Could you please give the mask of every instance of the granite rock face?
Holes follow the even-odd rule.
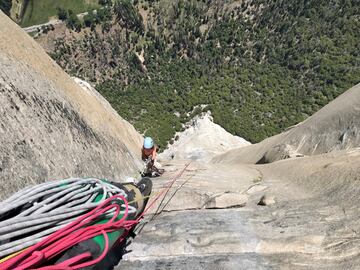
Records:
[[[232,150],[222,156],[215,157],[213,162],[240,163],[252,163],[263,164],[289,158],[322,154],[330,152],[351,149],[360,145],[360,137],[359,133],[360,121],[360,83],[347,91],[334,100],[310,117],[304,121],[282,133],[269,138],[257,144]]]
[[[126,254],[117,269],[175,270],[206,269],[236,270],[243,269],[359,269],[360,261],[359,243],[360,171],[358,165],[360,161],[359,135],[357,131],[359,127],[360,85],[357,85],[302,123],[283,133],[265,140],[261,143],[232,150],[217,156],[210,162],[202,161],[192,162],[180,179],[159,208],[162,212],[153,218],[149,215],[144,228],[131,246],[132,252]],[[174,159],[164,166],[168,171],[155,185],[155,189],[159,189],[179,172],[188,161],[180,162]]]
[[[58,67],[35,41],[24,32],[13,22],[0,12],[0,165],[0,180],[2,188],[0,194],[0,198],[4,198],[17,190],[29,185],[52,179],[75,177],[92,177],[107,178],[112,180],[121,181],[137,172],[141,165],[140,158],[141,137],[130,124],[123,120],[100,95],[93,90],[86,91],[80,87],[64,72]]]
[[[360,213],[358,197],[360,193],[358,182],[359,175],[360,149],[316,156],[290,159],[265,165],[231,165],[219,164],[215,167],[210,164],[192,163],[188,169],[175,184],[159,209],[164,211],[150,220],[152,214],[148,215],[144,222],[149,221],[128,248],[128,252],[115,270],[126,269],[167,270],[216,269],[227,270],[252,269],[357,269],[360,262],[358,235]],[[172,161],[164,167],[170,169],[163,178],[156,181],[154,191],[159,190],[183,168],[184,164]],[[217,207],[207,208],[214,198],[225,198]],[[235,203],[237,198],[246,203]],[[259,206],[259,200],[264,202]],[[173,171],[174,166],[179,169]]]
[[[207,269],[212,270],[267,269],[359,269],[360,262],[359,241],[360,149],[356,148],[359,142],[359,86],[356,86],[307,120],[284,133],[268,139],[259,144],[237,149],[216,157],[209,163],[205,159],[191,162],[176,158],[162,163],[167,173],[155,180],[153,195],[158,193],[183,171],[163,200],[159,200],[143,221],[144,227],[128,248],[128,252],[116,269],[177,270]],[[132,126],[115,113],[109,104],[90,87],[81,88],[50,59],[36,43],[4,15],[0,13],[0,167],[1,199],[23,187],[49,179],[92,176],[120,180],[133,175],[140,166],[141,137]]]
[[[184,125],[185,130],[176,134],[174,143],[169,145],[159,157],[162,159],[176,159],[181,160],[181,159],[209,161],[215,156],[233,149],[250,145],[251,144],[244,139],[233,135],[220,126],[214,123],[210,112],[208,112],[196,117]]]

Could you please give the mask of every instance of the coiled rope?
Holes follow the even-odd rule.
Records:
[[[70,224],[60,225],[55,232],[23,251],[11,258],[0,264],[0,269],[5,270],[24,270],[28,269],[37,270],[75,270],[94,265],[101,261],[106,255],[110,249],[108,233],[123,229],[125,230],[123,235],[118,239],[118,243],[122,242],[128,234],[140,221],[144,216],[155,204],[160,198],[165,196],[172,187],[175,182],[180,178],[190,164],[190,162],[164,188],[135,220],[127,220],[128,214],[137,212],[135,208],[130,206],[127,200],[126,193],[122,190],[107,184],[98,179],[86,179],[92,181],[90,185],[101,185],[98,194],[102,194],[102,199],[96,203],[93,203],[94,195],[79,187],[86,198],[81,204],[80,197],[73,194],[71,197],[73,204],[67,200],[66,205],[70,206],[68,221],[74,220]],[[101,255],[97,258],[93,259],[90,253],[86,252],[52,266],[43,266],[53,258],[79,243],[87,240],[99,235],[103,235],[105,242],[105,247]],[[42,206],[47,208],[46,213],[35,205],[33,210],[26,209],[28,216],[32,213],[36,215],[41,215],[53,212],[55,217],[60,216],[59,211],[66,211],[67,207],[61,209],[64,205],[53,204],[49,206],[53,200],[49,200]],[[11,208],[9,204],[20,205],[16,200],[16,196],[13,196],[4,202],[4,207]],[[69,178],[64,184],[67,188],[76,182],[80,182],[81,179],[74,180]],[[96,224],[96,222],[105,216],[110,219],[105,223]],[[30,188],[18,193],[23,197],[28,192],[35,194]],[[44,183],[40,191],[47,195],[52,193],[47,190]],[[51,188],[58,189],[58,185],[47,183]],[[62,195],[73,193],[72,187],[70,191]],[[57,222],[65,222],[64,220],[56,219]],[[61,196],[52,195],[59,199]],[[55,208],[55,205],[59,206],[59,210]],[[83,213],[93,208],[90,212]],[[91,188],[96,189],[100,187],[92,187]],[[118,220],[119,215],[123,216]],[[119,195],[114,195],[117,191]],[[78,214],[79,211],[83,211],[82,213]],[[110,198],[105,197],[112,195]]]
[[[48,182],[21,190],[0,204],[0,217],[15,211],[20,208],[25,209],[12,217],[4,220],[0,222],[0,257],[4,257],[22,250],[39,242],[45,237],[57,231],[86,213],[90,211],[103,203],[109,198],[115,195],[120,195],[127,198],[125,191],[105,181],[94,178],[83,179],[75,178],[65,180]],[[136,212],[135,207],[129,206],[129,212],[132,213]],[[13,242],[12,239],[18,239]],[[106,214],[111,216],[111,213]]]
[[[56,269],[60,270],[71,269],[81,269],[95,264],[99,262],[105,257],[109,250],[109,239],[107,233],[123,228],[129,229],[137,222],[133,220],[125,220],[128,216],[130,207],[125,197],[121,195],[116,195],[103,202],[93,210],[77,219],[63,228],[57,231],[43,240],[14,257],[1,264],[0,268],[4,270],[23,270],[27,269],[50,270]],[[56,265],[37,268],[37,266],[45,263],[78,243],[91,239],[98,235],[103,235],[105,242],[105,247],[102,254],[97,258],[92,260],[92,255],[88,252],[83,253]],[[108,222],[101,224],[94,224],[98,219],[112,212],[112,215]],[[118,221],[117,218],[123,212],[122,216]]]

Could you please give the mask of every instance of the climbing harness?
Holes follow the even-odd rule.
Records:
[[[144,161],[144,166],[142,171],[141,172],[141,176],[144,177],[158,177],[162,175],[165,171],[164,169],[160,169],[155,166],[154,161],[153,161],[151,156]]]

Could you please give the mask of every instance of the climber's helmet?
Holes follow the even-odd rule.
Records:
[[[150,149],[154,147],[154,142],[152,138],[151,137],[147,137],[144,139],[144,143],[143,145],[144,149]]]

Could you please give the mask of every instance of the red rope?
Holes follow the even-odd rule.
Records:
[[[125,228],[125,232],[118,242],[123,241],[126,237],[128,233],[144,216],[155,204],[159,199],[170,190],[173,185],[182,175],[190,164],[189,162],[155,198],[143,212],[138,216],[136,220],[125,220],[128,216],[129,206],[128,202],[122,195],[116,195],[108,199],[103,203],[88,213],[80,217],[74,221],[18,255],[0,264],[0,269],[5,270],[24,270],[28,269],[39,270],[74,270],[83,268],[94,265],[101,261],[106,255],[110,249],[109,244],[109,239],[107,233],[113,232]],[[102,253],[98,258],[91,260],[92,256],[89,252],[84,253],[53,266],[38,267],[43,264],[77,244],[99,235],[103,235],[105,242],[105,247]],[[101,216],[111,210],[115,210],[113,216],[108,222],[101,224],[90,225]],[[120,213],[121,209],[119,201],[125,204],[125,212],[121,219],[117,221],[116,220]]]
[[[77,264],[70,269],[78,269],[96,264],[104,258],[108,251],[109,247],[109,241],[106,233],[117,230],[123,227],[128,215],[128,202],[122,195],[115,195],[91,211],[46,238],[18,255],[1,264],[0,265],[0,269],[7,270],[13,269],[18,270],[33,269],[37,266],[58,255],[80,242],[90,239],[100,234],[103,234],[105,239],[105,247],[102,255],[93,261]],[[88,226],[100,216],[115,208],[114,215],[107,223]],[[117,221],[115,221],[120,212],[120,207],[118,203],[113,203],[120,199],[125,205],[125,213],[121,219]],[[55,268],[56,269],[68,269],[69,264],[63,262],[64,268]],[[43,267],[42,270],[49,270],[54,268],[49,268]]]
[[[169,184],[165,187],[164,187],[163,191],[158,194],[155,198],[149,205],[142,213],[137,219],[138,223],[142,217],[151,209],[158,200],[161,197],[169,191],[173,185],[183,174],[189,166],[192,163],[189,163],[185,165],[185,166],[173,179],[173,180],[169,182]]]

